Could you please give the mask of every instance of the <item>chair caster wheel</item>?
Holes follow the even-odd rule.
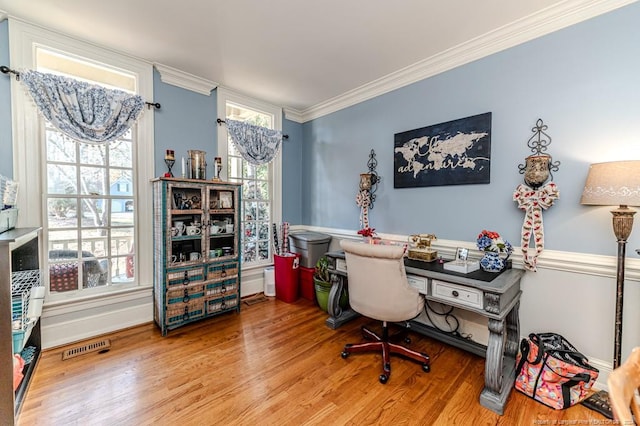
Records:
[[[388,380],[389,376],[385,374],[381,374],[379,377],[379,382],[382,384],[386,384]]]
[[[424,372],[430,372],[430,365],[426,364],[423,364],[422,368]]]
[[[344,359],[346,359],[349,355],[349,353],[345,351],[344,351],[341,353],[341,357]]]

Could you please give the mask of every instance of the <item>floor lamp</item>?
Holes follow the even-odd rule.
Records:
[[[621,361],[623,301],[626,243],[632,229],[635,211],[627,206],[640,206],[640,160],[635,161],[621,161],[591,164],[581,199],[581,204],[619,206],[618,208],[611,211],[613,218],[613,229],[618,242],[617,255],[616,296],[615,318],[614,351],[613,368],[617,368]]]

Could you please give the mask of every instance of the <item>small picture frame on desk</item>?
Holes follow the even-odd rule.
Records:
[[[469,250],[466,248],[462,248],[458,247],[456,250],[456,256],[455,258],[456,262],[464,263],[468,260],[468,256]]]
[[[456,249],[456,256],[453,261],[447,262],[443,265],[443,269],[451,271],[466,274],[475,271],[479,269],[479,261],[471,261],[468,259],[469,249],[460,247]]]

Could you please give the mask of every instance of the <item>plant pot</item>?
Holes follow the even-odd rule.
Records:
[[[314,284],[316,296],[316,299],[320,308],[327,313],[328,310],[328,304],[329,294],[332,288],[332,284],[328,282],[322,281],[314,278]],[[344,310],[348,305],[348,294],[346,288],[343,288],[339,303]]]

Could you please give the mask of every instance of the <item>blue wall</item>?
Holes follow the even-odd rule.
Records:
[[[0,174],[9,177],[13,177],[12,155],[8,155],[12,152],[11,107],[10,78],[8,75],[0,74],[0,152],[3,152],[0,156]],[[0,22],[0,65],[10,66],[9,55],[8,20]]]
[[[215,90],[210,96],[203,95],[168,84],[162,82],[158,71],[154,70],[154,102],[161,103],[161,109],[155,111],[154,121],[155,153],[155,176],[162,176],[167,170],[164,160],[164,156],[167,149],[174,149],[176,162],[173,168],[173,174],[177,177],[181,177],[181,157],[188,158],[187,150],[201,150],[206,152],[207,168],[207,177],[213,177],[213,160],[217,153],[217,103]],[[154,113],[148,109],[145,113]]]
[[[302,224],[359,230],[359,210],[354,200],[358,187],[358,173],[365,172],[369,151],[375,149],[379,165],[377,171],[384,178],[378,189],[376,202],[370,216],[371,225],[380,232],[402,234],[433,232],[441,239],[473,241],[481,229],[496,230],[518,246],[523,214],[512,200],[513,191],[523,180],[517,168],[531,152],[526,144],[537,119],[543,118],[552,140],[549,152],[561,165],[554,177],[560,191],[560,199],[544,215],[546,249],[615,255],[616,245],[608,207],[581,206],[579,202],[589,163],[640,158],[640,54],[640,4],[637,3],[441,74],[307,123],[303,124],[302,191]],[[394,133],[492,111],[491,184],[393,189],[393,159]],[[636,230],[630,238],[630,248],[640,247],[640,218],[636,218]]]
[[[283,134],[289,135],[288,139],[283,140],[282,149],[283,154],[282,159],[283,174],[282,179],[283,201],[283,220],[292,224],[298,224],[302,223],[302,178],[304,175],[301,168],[302,160],[303,139],[302,134],[302,124],[285,119],[283,119]]]
[[[283,143],[283,219],[291,223],[357,230],[359,210],[355,203],[359,172],[365,172],[369,151],[375,148],[382,178],[374,208],[371,212],[371,225],[384,233],[435,232],[440,239],[472,241],[482,228],[497,230],[517,245],[523,216],[512,200],[513,189],[523,180],[517,168],[531,152],[526,145],[536,120],[543,118],[553,139],[549,152],[562,164],[554,179],[560,190],[560,200],[544,214],[546,249],[615,255],[615,245],[609,208],[580,206],[579,201],[589,163],[640,157],[640,118],[640,83],[636,70],[640,68],[640,31],[636,24],[640,19],[640,4],[636,3],[615,11],[301,125],[288,120],[283,120],[283,131],[291,137]],[[393,189],[393,138],[396,133],[489,111],[493,113],[491,184],[402,189]],[[204,149],[210,162],[217,151],[216,94],[205,96],[161,82],[158,73],[154,71],[154,101],[163,105],[155,114],[155,175],[160,176],[166,169],[163,161],[165,149],[175,149],[177,161],[173,174],[180,174],[179,160],[190,149]],[[0,76],[0,151],[0,173],[12,176],[9,77]],[[0,21],[0,62],[8,64],[8,24]],[[630,239],[630,248],[640,247],[640,218],[636,218],[636,229]]]

